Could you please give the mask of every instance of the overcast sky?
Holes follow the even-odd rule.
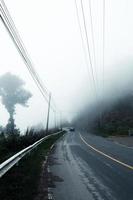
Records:
[[[18,0],[4,0],[19,32],[27,50],[34,64],[36,70],[47,87],[52,93],[58,108],[62,111],[63,115],[69,118],[73,117],[78,112],[88,103],[94,101],[94,94],[91,73],[88,73],[78,25],[74,0]],[[133,0],[105,0],[106,5],[105,14],[105,79],[104,94],[114,94],[114,92],[123,91],[123,88],[131,84],[133,71],[132,69],[133,63],[133,11]],[[47,105],[30,76],[24,63],[2,23],[0,21],[0,75],[9,72],[17,75],[26,82],[25,88],[32,92],[33,96],[29,102],[29,108],[24,108],[17,105],[16,119],[16,123],[19,128],[24,129],[28,126],[35,125],[42,122],[45,126],[46,120]],[[92,0],[92,12],[94,31],[94,35],[96,54],[96,71],[98,79],[98,84],[97,88],[98,92],[102,94],[102,43],[103,25],[102,21],[103,13],[103,0]],[[93,64],[94,64],[93,50],[90,23],[89,0],[83,0],[85,10],[85,14],[87,22],[87,27]],[[3,105],[0,105],[0,122],[3,126],[6,124],[9,116]],[[77,1],[81,26],[83,33],[84,43],[85,41],[85,35],[80,4],[80,0]],[[52,113],[51,124],[53,121],[53,114]]]

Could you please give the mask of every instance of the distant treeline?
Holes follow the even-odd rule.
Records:
[[[131,94],[129,94],[125,96],[118,99],[112,103],[111,102],[105,103],[104,108],[99,110],[100,106],[95,106],[89,111],[83,112],[80,117],[76,120],[76,125],[80,127],[84,127],[89,130],[93,131],[93,132],[105,135],[127,135],[129,131],[129,130],[133,130],[133,95]]]

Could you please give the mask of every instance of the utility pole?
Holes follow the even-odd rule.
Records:
[[[57,127],[56,118],[56,110],[54,113],[54,117],[55,129],[55,131]]]
[[[49,95],[48,109],[47,117],[46,130],[46,136],[48,134],[49,124],[49,117],[50,113],[51,99],[51,92]]]
[[[62,131],[62,112],[60,110],[60,128]]]

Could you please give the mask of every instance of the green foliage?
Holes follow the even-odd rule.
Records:
[[[99,131],[104,133],[108,135],[127,135],[129,129],[133,129],[133,95],[129,95],[120,99],[108,109],[105,109],[103,113],[101,127],[99,127],[97,122],[98,122],[99,119],[97,118],[94,120],[93,125],[94,129],[96,129]]]
[[[7,135],[5,134],[1,134],[0,137],[0,163],[4,161],[19,151],[23,149],[32,144],[46,135],[46,132],[44,130],[36,131],[33,129],[27,129],[24,135],[14,134]],[[53,130],[55,129],[49,131],[49,134],[51,134],[55,132],[57,132],[57,130]]]
[[[2,162],[7,159],[14,154],[19,151],[28,146],[32,144],[44,136],[44,133],[43,135],[39,133],[38,134],[34,134],[33,136],[32,131],[28,131],[30,132],[26,135],[21,135],[21,136],[18,134],[12,134],[8,135],[4,134],[0,136],[0,162]]]
[[[19,163],[19,165],[14,167],[6,174],[0,179],[0,196],[2,200],[33,200],[37,194],[38,187],[38,183],[39,181],[42,168],[42,164],[45,159],[45,157],[51,146],[62,134],[61,134],[57,136],[52,136],[48,139],[38,146],[38,148],[30,153],[30,155],[25,156]]]

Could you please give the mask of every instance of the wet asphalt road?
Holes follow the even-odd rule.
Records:
[[[90,145],[114,159],[118,160],[118,162],[107,157],[94,150],[85,144],[81,138],[79,132],[75,131],[76,132],[67,132],[63,138],[58,141],[55,147],[54,152],[51,156],[56,162],[50,166],[51,171],[55,177],[56,175],[60,181],[55,182],[56,187],[52,189],[53,195],[55,200],[133,200],[133,169],[129,168],[133,166],[133,149],[124,147],[118,144],[116,144],[104,138],[85,133],[86,132],[80,132],[86,143]],[[123,163],[129,165],[127,166],[122,165],[119,161]]]

